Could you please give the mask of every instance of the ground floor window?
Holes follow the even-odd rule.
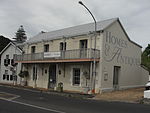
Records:
[[[37,67],[36,66],[37,65],[33,66],[33,80],[37,80]]]
[[[8,70],[5,70],[5,73],[3,75],[3,80],[6,80],[4,79],[9,80]]]
[[[9,80],[9,75],[7,75],[7,80]]]
[[[6,78],[6,75],[4,73],[3,75],[3,80],[7,79]]]
[[[10,79],[12,82],[13,78],[13,75],[10,75]]]
[[[14,77],[13,79],[13,75],[9,75],[8,72],[8,70],[5,70],[5,73],[3,75],[3,80],[5,80],[10,81],[8,80],[13,81]]]
[[[80,68],[73,68],[73,85],[79,85],[80,83]]]

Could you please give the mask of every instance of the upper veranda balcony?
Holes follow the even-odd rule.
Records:
[[[100,55],[100,50],[88,48],[89,49],[77,49],[71,50],[57,51],[49,52],[33,53],[27,54],[17,55],[14,57],[15,61],[15,62],[30,63],[39,63],[46,62],[44,63],[51,62],[75,62],[88,61],[92,61],[94,60],[99,61]]]

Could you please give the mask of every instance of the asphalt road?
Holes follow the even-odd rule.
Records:
[[[128,103],[116,102],[112,102],[98,101],[86,99],[82,99],[67,97],[62,96],[53,94],[42,93],[38,91],[33,91],[20,89],[12,88],[4,86],[0,86],[0,92],[5,92],[8,94],[13,94],[14,96],[14,98],[10,99],[7,97],[3,99],[0,99],[0,113],[135,113],[150,113],[150,105],[136,104]]]

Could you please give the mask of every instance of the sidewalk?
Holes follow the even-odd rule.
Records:
[[[140,103],[140,100],[144,99],[143,98],[144,88],[131,88],[133,89],[129,89],[118,91],[108,92],[100,94],[97,94],[93,99],[97,100],[112,101],[116,101],[127,102],[136,103]]]
[[[89,98],[94,100],[111,101],[129,102],[132,103],[141,103],[143,99],[143,95],[145,88],[135,88],[129,89],[118,91],[106,92],[101,94],[91,95],[87,94],[83,94],[75,92],[71,92],[67,91],[60,92],[52,90],[49,89],[49,90],[41,88],[34,88],[27,86],[16,85],[8,84],[1,84],[0,82],[0,85],[7,87],[16,88],[24,90],[32,91],[37,92],[51,94],[63,96],[76,98],[85,99]]]
[[[52,94],[63,96],[77,98],[85,99],[88,98],[93,98],[94,96],[95,95],[83,94],[75,92],[64,91],[62,92],[56,91],[52,89],[37,88],[35,88],[28,86],[15,85],[11,84],[6,84],[0,83],[0,86],[2,86],[14,88],[18,88],[19,89],[31,91],[43,93]]]

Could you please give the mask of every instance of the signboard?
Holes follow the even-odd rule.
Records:
[[[61,52],[44,52],[44,58],[48,58],[61,57]]]

